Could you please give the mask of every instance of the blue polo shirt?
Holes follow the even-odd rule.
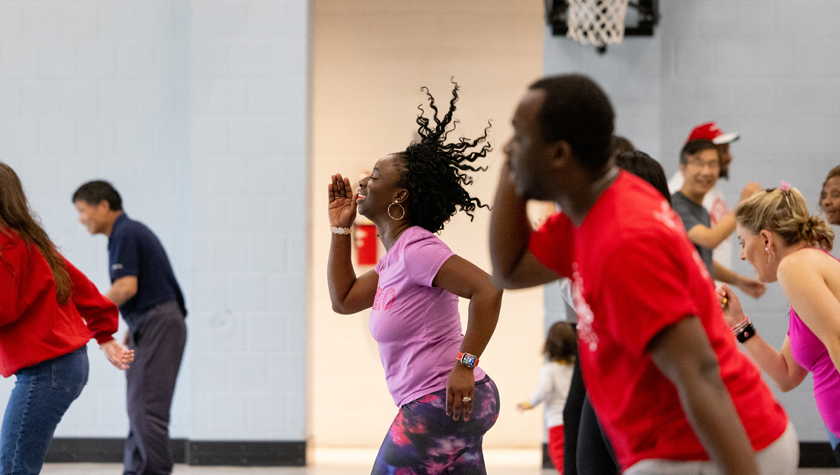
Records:
[[[164,248],[152,231],[142,223],[130,219],[124,212],[115,221],[108,241],[110,278],[112,283],[121,277],[130,276],[137,276],[138,286],[137,294],[118,308],[131,329],[135,329],[142,321],[142,316],[154,307],[172,300],[177,302],[182,312],[186,316],[184,297],[176,280]]]

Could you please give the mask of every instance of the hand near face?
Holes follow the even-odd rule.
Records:
[[[330,225],[337,227],[350,227],[353,223],[355,219],[357,206],[349,178],[343,178],[340,174],[332,175],[332,181],[328,186],[329,195],[328,202],[328,208]]]
[[[749,182],[743,189],[740,197],[740,201],[744,201],[762,189],[758,183],[754,182]]]
[[[738,288],[747,294],[756,299],[760,297],[765,293],[766,289],[766,285],[762,283],[755,279],[745,277],[738,282]]]

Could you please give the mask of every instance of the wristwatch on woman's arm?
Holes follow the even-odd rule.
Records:
[[[479,359],[474,355],[467,353],[463,352],[459,352],[456,359],[459,363],[468,368],[472,369],[478,365]]]

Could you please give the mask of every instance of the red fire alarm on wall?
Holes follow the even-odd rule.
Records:
[[[378,239],[376,227],[370,220],[358,214],[355,224],[354,243],[356,248],[357,264],[361,266],[372,266],[376,265],[378,258]],[[371,172],[365,171],[360,174],[360,180],[364,180]]]
[[[355,224],[355,242],[357,253],[357,261],[358,265],[372,266],[377,264],[377,234],[375,225],[368,223]]]

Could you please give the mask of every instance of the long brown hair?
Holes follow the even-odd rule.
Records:
[[[34,244],[41,252],[46,259],[51,269],[56,285],[56,297],[59,303],[63,305],[69,301],[72,293],[72,283],[62,257],[40,224],[38,219],[31,210],[25,195],[20,181],[13,169],[4,163],[0,161],[0,228],[0,232],[8,233],[8,230],[15,231],[27,244]]]

